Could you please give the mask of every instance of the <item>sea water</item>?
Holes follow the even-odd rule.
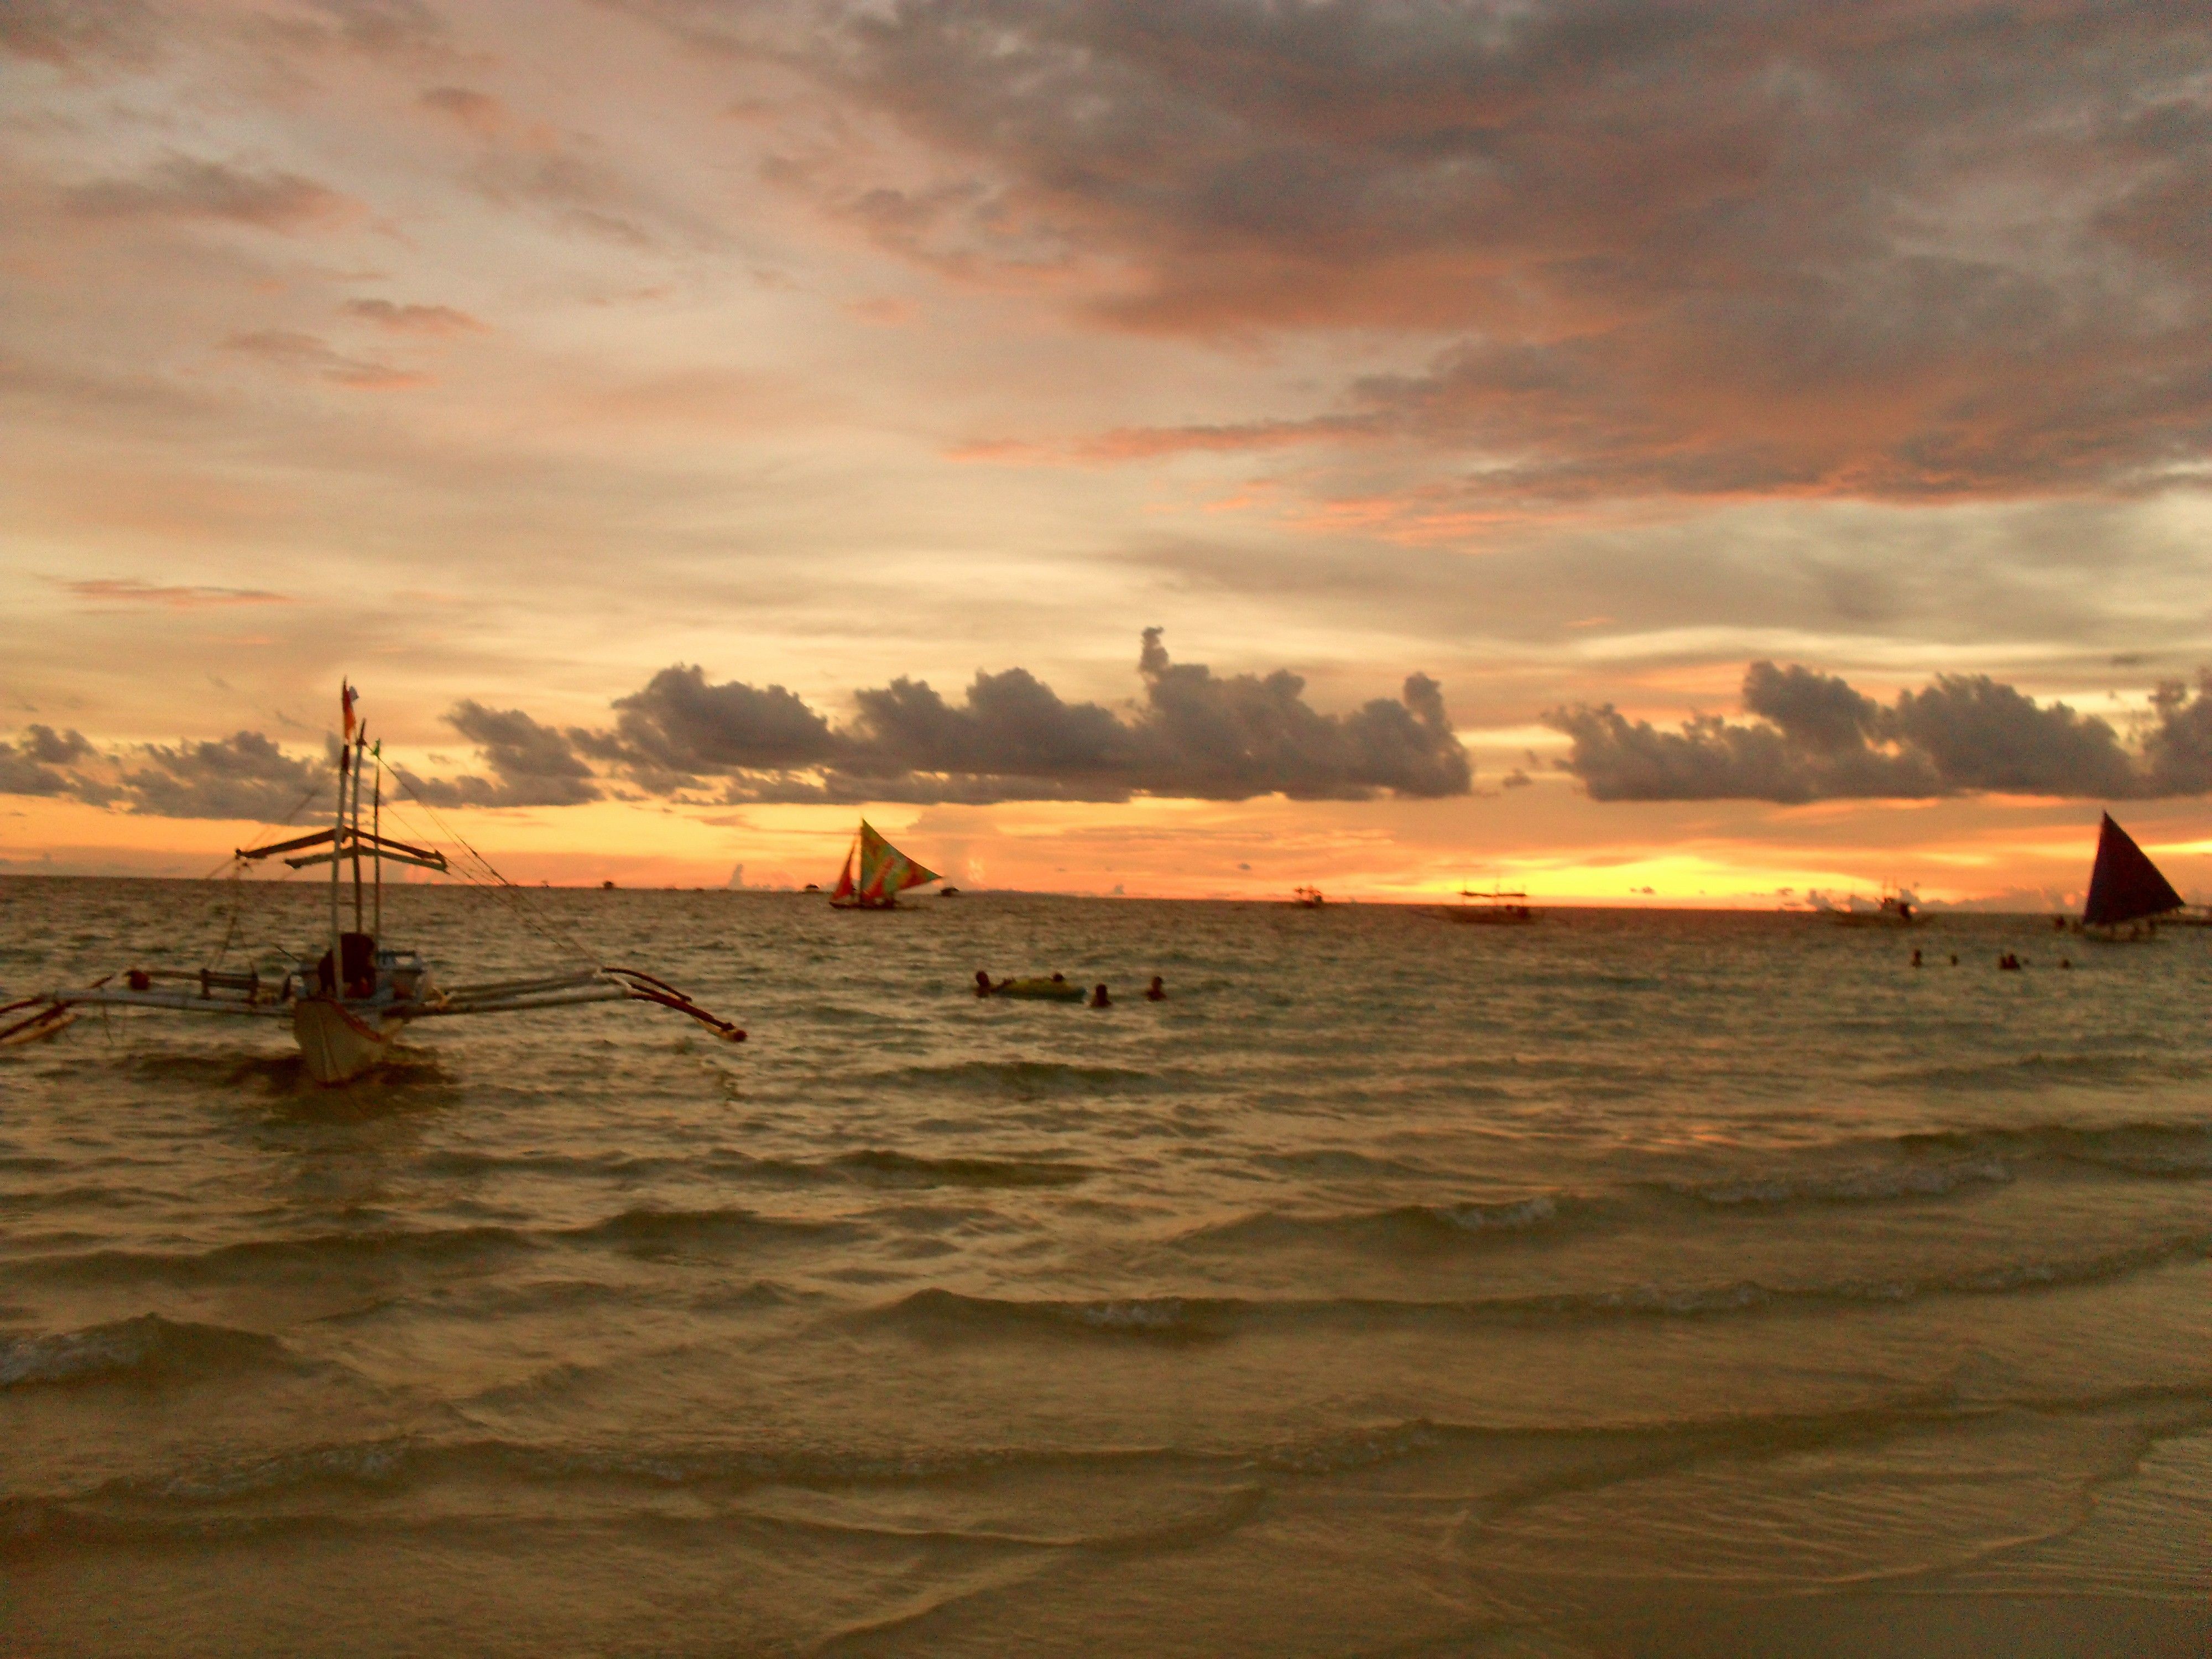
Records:
[[[46,1654],[1531,1654],[2203,1651],[2212,1561],[2212,933],[2105,947],[2027,918],[1941,917],[1907,934],[1781,915],[1557,910],[1530,927],[1468,927],[1418,908],[921,896],[897,914],[835,913],[813,895],[390,889],[385,930],[459,983],[590,956],[659,973],[750,1029],[741,1047],[644,1005],[420,1024],[393,1069],[337,1091],[306,1079],[283,1023],[112,1013],[0,1057],[0,1652]],[[326,888],[16,878],[0,884],[0,984],[11,996],[136,965],[281,964],[327,928]],[[975,969],[1109,983],[1110,1008],[976,999]]]

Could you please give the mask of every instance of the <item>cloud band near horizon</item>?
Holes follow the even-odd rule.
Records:
[[[1145,696],[1126,710],[1064,700],[1024,668],[979,672],[957,704],[925,683],[902,678],[854,693],[854,716],[840,726],[782,686],[711,681],[698,665],[673,665],[614,704],[611,727],[556,727],[526,713],[462,700],[445,719],[475,745],[483,770],[435,778],[395,768],[405,787],[436,807],[564,807],[635,792],[689,804],[1065,801],[1119,803],[1142,795],[1231,801],[1277,793],[1301,800],[1364,800],[1383,793],[1425,799],[1468,793],[1474,775],[1431,678],[1408,675],[1399,699],[1376,698],[1342,715],[1318,712],[1305,701],[1304,679],[1287,671],[1218,676],[1205,665],[1173,662],[1155,629],[1146,630],[1138,666]],[[35,725],[0,753],[0,793],[72,798],[151,816],[277,821],[326,792],[327,758],[294,757],[258,732],[177,745],[144,744],[105,757],[82,735]]]
[[[2061,701],[2041,703],[1985,675],[1944,675],[1885,706],[1835,676],[1759,660],[1747,669],[1741,698],[1747,722],[1698,715],[1670,731],[1625,717],[1612,704],[1553,708],[1542,720],[1572,740],[1571,754],[1559,764],[1580,780],[1593,799],[1607,802],[1750,799],[1792,804],[1839,799],[1917,799],[1987,793],[2100,799],[2171,798],[2212,793],[2212,670],[2201,671],[2195,689],[2179,680],[2160,684],[2132,744],[2104,719],[2080,714]]]

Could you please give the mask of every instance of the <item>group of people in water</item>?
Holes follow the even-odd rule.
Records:
[[[1999,971],[2021,971],[2027,964],[2015,952],[2005,951],[1999,956],[1996,965]],[[1917,948],[1911,953],[1911,964],[1916,969],[1923,966],[1923,951]],[[2072,965],[2069,958],[2061,957],[2057,965],[2061,969],[2070,970]],[[1949,956],[1949,965],[1959,966],[1960,959],[1956,952]]]
[[[994,981],[987,970],[980,969],[974,975],[975,994],[979,999],[1000,995],[1033,996],[1056,1000],[1079,1000],[1084,999],[1079,987],[1068,981],[1063,973],[1054,972],[1048,980],[1026,981],[1011,977]],[[1096,1010],[1114,1006],[1107,983],[1097,983],[1089,995],[1087,1006]],[[1147,1000],[1158,1002],[1167,999],[1163,977],[1155,974],[1143,995]]]

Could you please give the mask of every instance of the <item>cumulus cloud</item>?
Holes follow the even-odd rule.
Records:
[[[76,792],[76,780],[57,769],[92,756],[93,746],[76,730],[58,734],[52,726],[33,723],[13,744],[0,744],[0,793],[52,797]]]
[[[1610,705],[1553,709],[1544,720],[1573,741],[1565,766],[1599,801],[1755,799],[1789,803],[1844,798],[1923,798],[1972,792],[2002,792],[2106,799],[2212,793],[2212,673],[2201,675],[2195,692],[2179,682],[2161,685],[2154,695],[2141,740],[2130,747],[2110,723],[2056,702],[2044,704],[1987,676],[1944,676],[1883,706],[1836,677],[1759,661],[1746,672],[1742,701],[1751,722],[1696,716],[1672,731],[1628,719]]]
[[[616,701],[617,720],[613,732],[578,734],[587,752],[618,764],[635,780],[659,791],[695,785],[702,773],[776,771],[826,763],[842,752],[827,720],[781,685],[757,688],[741,682],[712,684],[696,665],[660,670],[642,690]]]
[[[590,768],[568,736],[518,710],[495,710],[465,699],[447,714],[447,722],[476,745],[492,777],[466,775],[453,779],[422,778],[398,768],[408,787],[420,799],[435,806],[555,806],[577,805],[602,798]]]
[[[924,683],[904,678],[854,693],[855,719],[839,728],[783,687],[709,683],[697,666],[665,669],[641,692],[621,700],[614,732],[579,736],[583,747],[649,787],[672,790],[720,775],[732,801],[799,800],[989,801],[1008,799],[1121,800],[1139,793],[1231,800],[1277,792],[1297,799],[1365,799],[1382,792],[1425,798],[1467,793],[1472,769],[1447,718],[1438,684],[1423,674],[1409,677],[1398,700],[1376,699],[1344,715],[1323,714],[1304,702],[1303,679],[1291,672],[1217,676],[1206,666],[1171,662],[1157,629],[1146,630],[1138,666],[1145,700],[1125,714],[1096,703],[1070,703],[1024,669],[979,672],[956,704]]]
[[[1485,487],[1541,495],[1796,493],[1912,499],[2131,489],[2186,470],[2212,441],[2212,333],[2202,228],[2212,220],[2212,125],[2202,94],[2212,44],[2187,9],[2056,0],[2033,7],[1897,6],[1886,0],[1732,0],[1694,8],[1605,0],[909,0],[767,9],[736,0],[626,0],[684,36],[808,67],[830,94],[918,139],[933,168],[864,143],[780,157],[772,174],[896,252],[963,280],[1050,283],[1103,325],[1203,336],[1382,327],[1459,335],[1421,374],[1365,379],[1316,419],[1115,434],[1119,453],[1364,440],[1437,447],[1480,457]]]
[[[242,730],[224,739],[178,744],[144,746],[124,769],[122,779],[132,811],[151,816],[273,823],[287,821],[303,804],[330,788],[331,766],[326,758],[291,757],[263,733]]]

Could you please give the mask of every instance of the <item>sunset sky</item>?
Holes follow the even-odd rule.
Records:
[[[520,879],[765,885],[830,880],[859,811],[961,884],[1133,894],[1415,897],[1499,880],[1555,901],[1761,903],[1904,881],[1935,899],[2053,904],[2082,888],[2100,811],[2110,805],[2190,895],[2212,894],[2212,40],[2201,7],[2066,1],[1665,4],[1423,0],[0,0],[0,871],[200,872],[313,787],[344,676],[409,787]]]

